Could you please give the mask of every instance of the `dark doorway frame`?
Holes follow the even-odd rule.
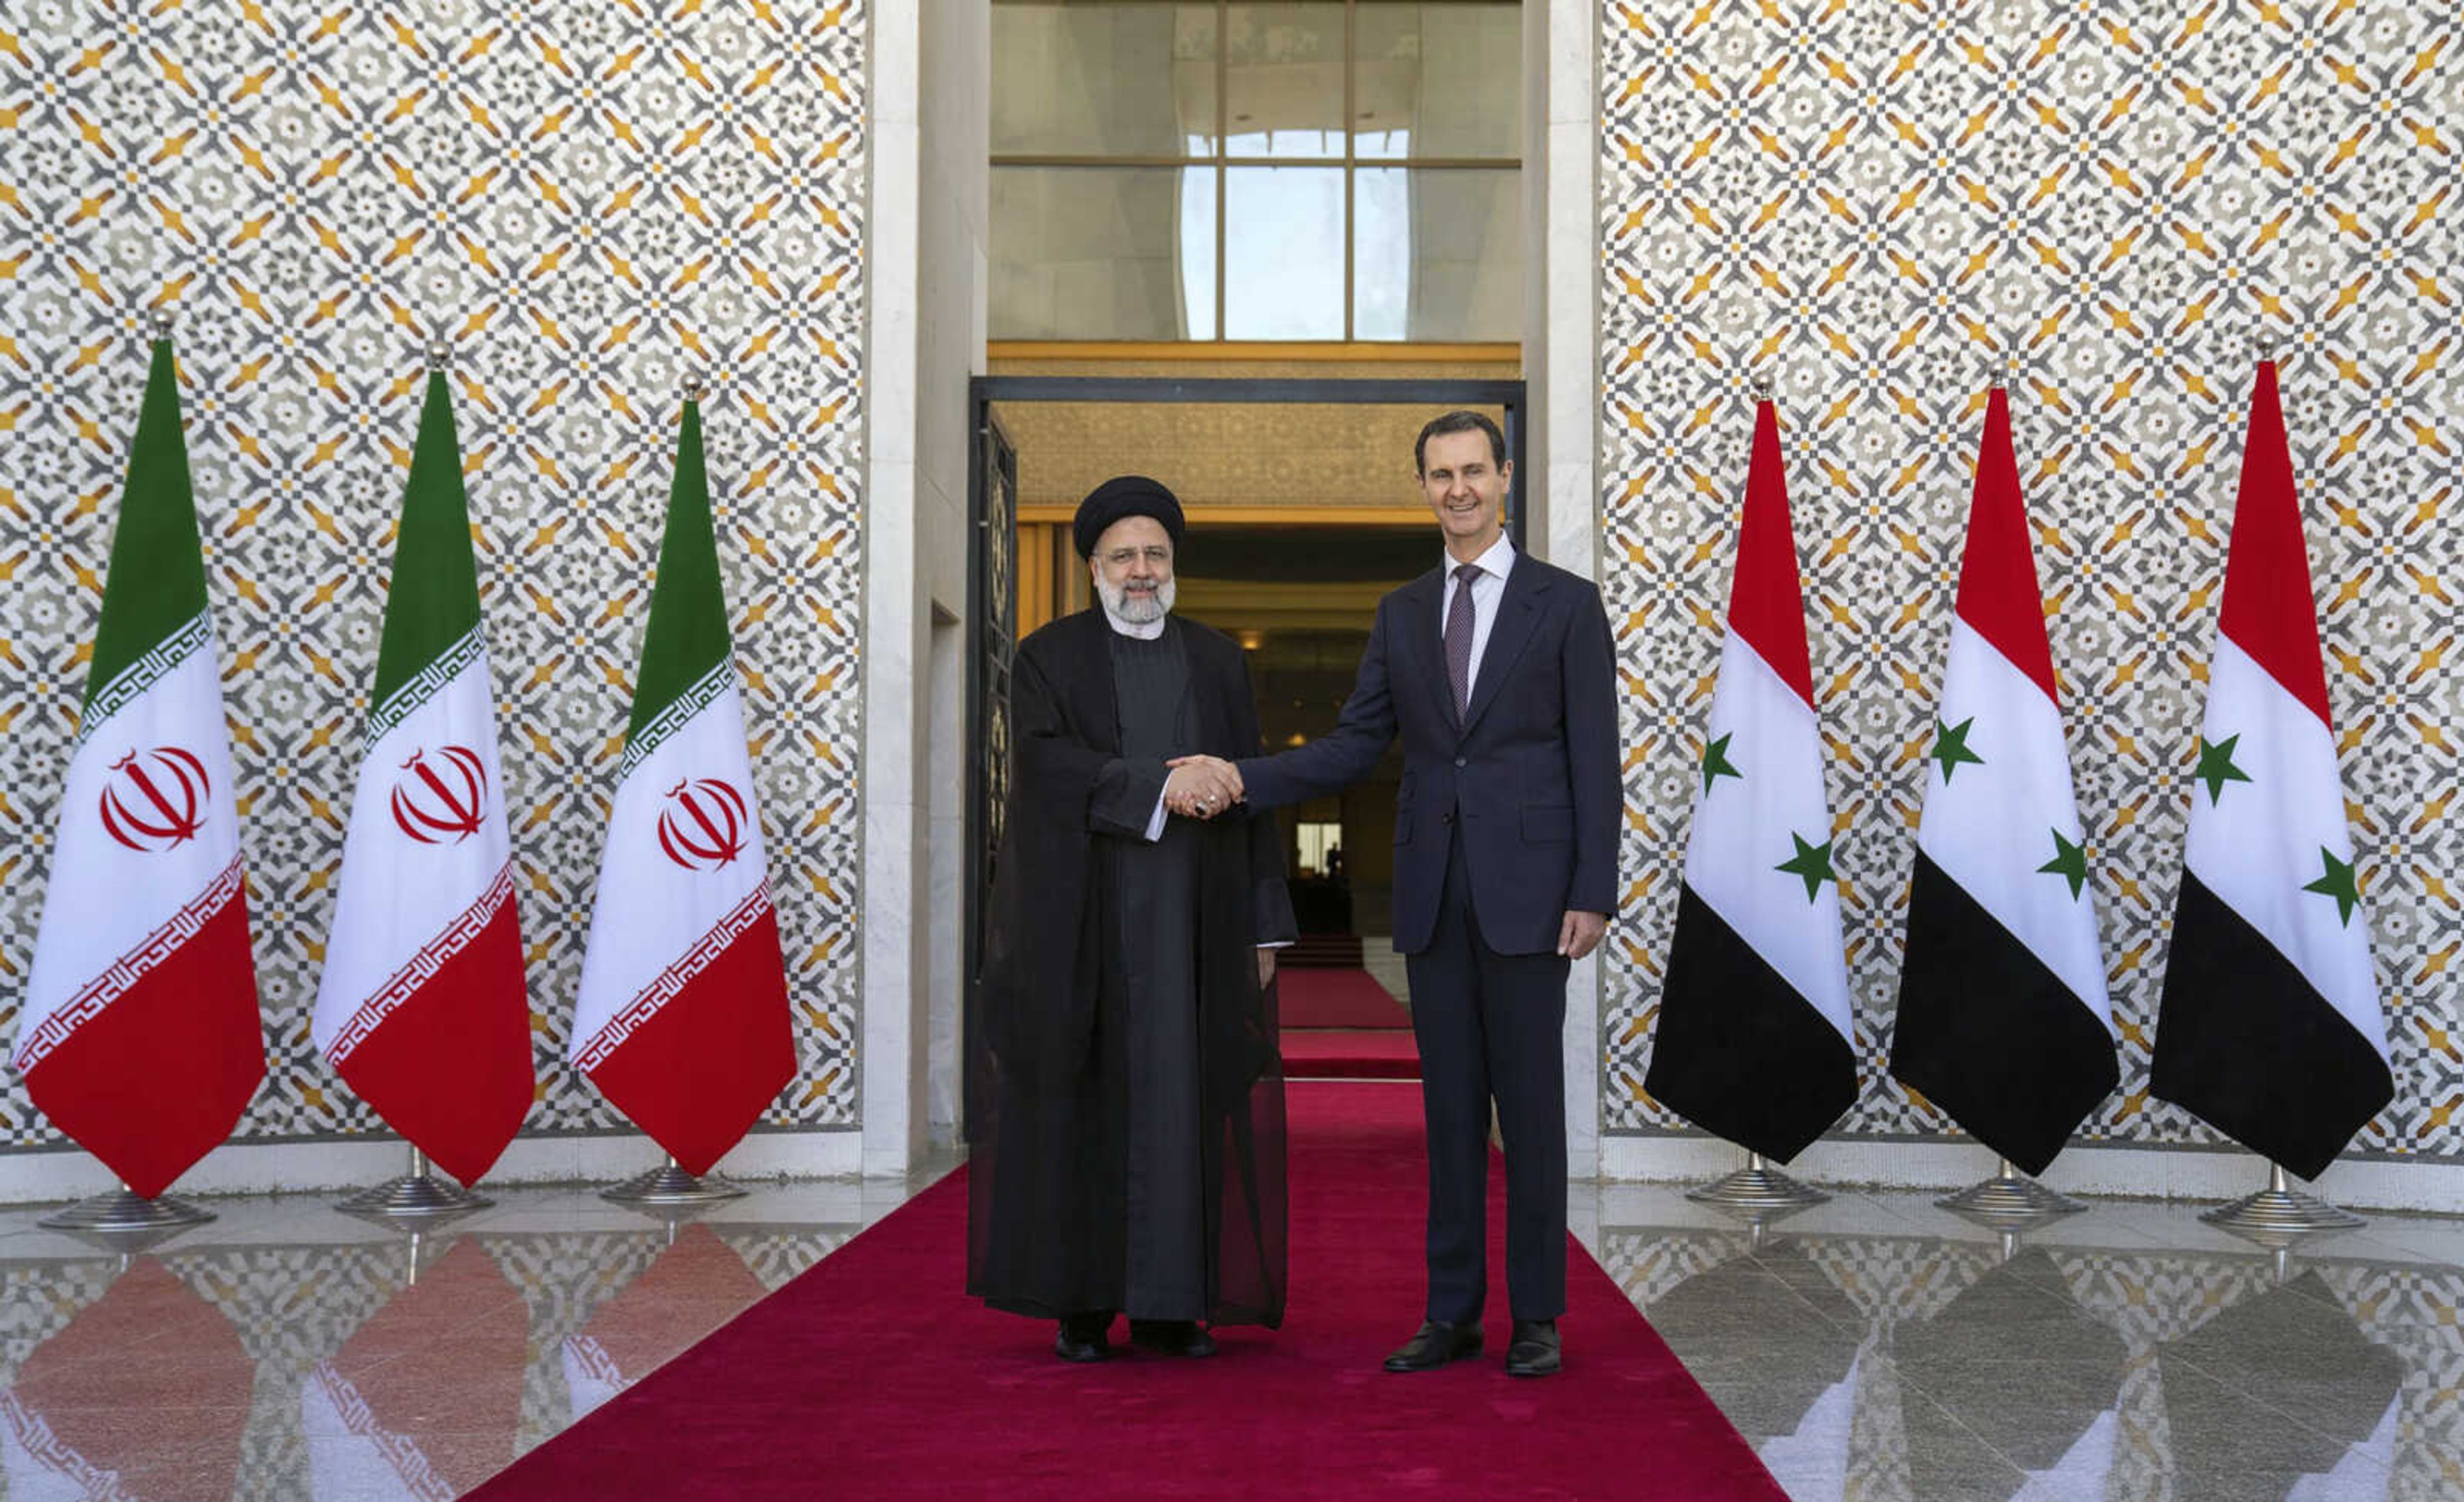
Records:
[[[1497,407],[1513,474],[1506,503],[1507,534],[1519,550],[1525,546],[1528,391],[1521,379],[1086,377],[997,375],[969,380],[970,457],[966,755],[963,896],[965,1027],[976,1026],[976,980],[981,960],[985,900],[993,874],[998,801],[1006,793],[1007,768],[993,740],[994,717],[1006,718],[1015,603],[991,599],[996,585],[1016,588],[1016,453],[993,414],[996,403],[1265,404],[1424,406],[1435,411],[1479,407]],[[992,480],[997,466],[1007,480],[1006,496],[996,497]],[[996,536],[992,509],[999,501],[1002,535]]]

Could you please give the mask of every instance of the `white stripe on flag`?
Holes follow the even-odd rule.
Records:
[[[2345,920],[2335,897],[2302,890],[2325,872],[2321,850],[2349,865],[2352,851],[2333,736],[2326,725],[2234,643],[2220,632],[2211,667],[2202,736],[2211,746],[2233,738],[2232,762],[2250,781],[2222,783],[2212,800],[2207,783],[2192,783],[2186,864],[2216,896],[2275,945],[2384,1058],[2390,1056],[2368,943],[2366,909],[2356,906]]]
[[[1797,836],[1818,846],[1832,841],[1816,720],[1807,704],[1733,630],[1726,638],[1706,736],[1713,743],[1727,737],[1726,757],[1741,775],[1718,777],[1706,792],[1699,782],[1683,872],[1688,886],[1853,1046],[1854,1037],[1836,882],[1823,882],[1811,901],[1802,877],[1777,868],[1795,856]]]
[[[217,654],[209,631],[184,655],[161,667],[143,691],[81,732],[58,807],[53,860],[18,1030],[18,1051],[45,1032],[45,1024],[169,930],[241,860],[238,822]],[[174,637],[191,638],[193,622]]]
[[[338,1064],[405,994],[399,983],[407,970],[424,976],[475,937],[481,926],[472,917],[504,879],[510,862],[510,845],[487,655],[457,650],[459,672],[370,743],[358,770],[334,918],[312,1023],[312,1041],[328,1060]],[[476,827],[461,835],[432,820],[449,824],[465,813]],[[471,777],[455,753],[476,756],[478,774]]]
[[[663,976],[693,959],[715,932],[740,925],[749,902],[766,890],[766,858],[732,659],[720,666],[726,684],[699,712],[660,740],[619,784],[610,815],[567,1058],[579,1066],[587,1054],[595,1066],[614,1040],[601,1039],[621,1018],[627,1033],[649,1014],[634,1005],[657,990],[650,1012],[677,987],[660,989]],[[713,781],[724,784],[742,800],[735,827],[715,832],[701,822],[717,816],[723,796],[692,793]],[[710,850],[721,834],[734,845],[726,860],[704,860],[693,853],[694,845]],[[681,841],[685,860],[667,846]]]
[[[2040,870],[2057,852],[2054,830],[2075,845],[2082,844],[2064,734],[2057,709],[2037,685],[1965,622],[1954,618],[1938,718],[1944,727],[1970,726],[1964,743],[1983,761],[1955,763],[1947,779],[1940,764],[1929,762],[1918,845],[1935,864],[2050,968],[2109,1032],[2114,1031],[2092,890],[2083,885],[2075,898],[2066,877]]]

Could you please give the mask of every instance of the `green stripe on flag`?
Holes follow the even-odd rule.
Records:
[[[156,341],[124,482],[120,518],[115,532],[83,702],[90,713],[97,694],[207,611],[206,574],[178,397],[176,365],[169,340]]]
[[[727,661],[730,650],[729,625],[718,566],[697,402],[686,402],[674,472],[627,734],[628,744],[646,732],[667,708]]]
[[[479,626],[480,608],[471,528],[450,393],[442,371],[429,372],[416,443],[406,487],[372,698],[372,713],[383,714],[390,699]]]

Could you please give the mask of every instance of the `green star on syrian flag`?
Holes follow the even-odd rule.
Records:
[[[2233,754],[2241,735],[2236,734],[2211,743],[2203,736],[2199,741],[2199,755],[2192,778],[2207,784],[2211,806],[2219,800],[2224,784],[2229,782],[2249,783],[2251,778],[2232,762]]]
[[[2051,831],[2056,846],[2056,853],[2053,858],[2035,869],[2037,872],[2060,875],[2068,881],[2073,898],[2079,897],[2087,878],[2083,846],[2070,840],[2057,828]]]
[[[1962,763],[1984,764],[1984,760],[1966,745],[1966,739],[1975,719],[1970,716],[1955,726],[1947,726],[1938,718],[1935,747],[1927,757],[1939,764],[1945,783],[1949,782],[1957,765]]]
[[[1817,847],[1793,831],[1791,837],[1795,847],[1794,856],[1773,868],[1798,876],[1806,883],[1808,902],[1813,901],[1818,894],[1821,884],[1827,880],[1836,883],[1837,877],[1832,863],[1833,841],[1826,841]]]
[[[1717,778],[1724,776],[1743,780],[1741,772],[1728,761],[1727,749],[1733,737],[1733,733],[1723,735],[1705,745],[1701,761],[1701,770],[1704,782],[1704,790],[1707,795]]]
[[[2348,925],[2351,915],[2359,900],[2354,863],[2341,860],[2322,846],[2321,853],[2324,869],[2321,876],[2302,886],[2305,892],[2332,896],[2338,904],[2340,926]]]

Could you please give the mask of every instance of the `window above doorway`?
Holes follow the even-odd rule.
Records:
[[[1490,0],[1311,0],[1268,4],[1235,0],[994,0],[989,332],[994,341],[1318,342],[1513,342],[1522,334],[1521,9]]]

